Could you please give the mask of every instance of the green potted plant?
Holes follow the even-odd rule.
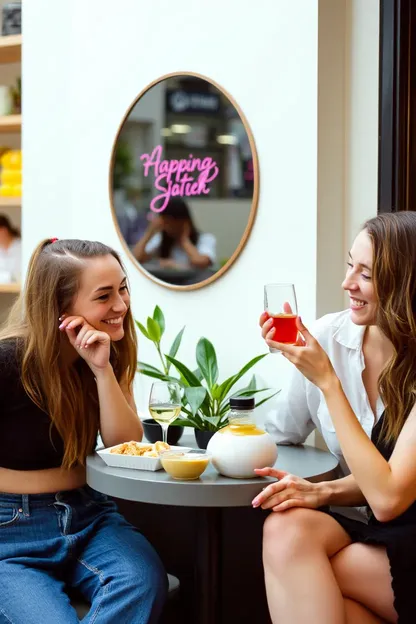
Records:
[[[115,190],[125,189],[125,185],[128,178],[134,171],[134,161],[131,148],[127,141],[120,139],[117,144],[114,156],[113,179],[113,186]]]
[[[197,368],[192,370],[176,358],[182,339],[185,327],[180,330],[173,342],[168,353],[163,353],[161,342],[165,329],[165,317],[160,307],[156,305],[152,317],[148,317],[145,325],[136,320],[136,324],[143,336],[154,344],[161,364],[159,368],[144,362],[138,362],[138,370],[141,374],[161,380],[179,382],[183,389],[182,404],[182,415],[173,423],[178,426],[188,426],[194,428],[197,442],[200,448],[205,448],[210,438],[215,432],[228,424],[229,400],[231,396],[251,396],[270,391],[270,388],[257,388],[256,379],[254,375],[246,386],[236,391],[231,392],[237,383],[255,364],[268,355],[268,353],[256,356],[243,366],[237,373],[218,383],[219,371],[216,353],[213,345],[207,338],[201,337],[196,346],[196,358]],[[271,399],[277,392],[271,394],[256,401],[256,407]],[[177,375],[172,374],[173,369]]]

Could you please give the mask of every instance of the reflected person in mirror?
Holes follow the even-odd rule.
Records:
[[[13,309],[8,323],[0,337],[0,621],[30,624],[79,623],[66,591],[75,588],[92,604],[87,621],[105,624],[120,622],[141,624],[157,622],[167,593],[167,577],[159,557],[146,539],[118,513],[116,504],[106,496],[91,489],[86,483],[86,456],[94,451],[99,432],[105,447],[131,440],[141,441],[143,432],[134,401],[132,386],[137,363],[137,344],[126,274],[118,254],[100,242],[49,239],[39,244],[30,260],[24,291]]]
[[[295,366],[301,382],[297,392],[299,403],[306,411],[309,401],[321,404],[324,416],[333,428],[345,462],[352,474],[338,481],[313,484],[297,477],[269,468],[257,471],[259,475],[277,477],[278,481],[267,486],[253,501],[253,506],[271,510],[264,527],[263,554],[268,601],[273,622],[292,624],[309,621],[324,624],[376,624],[381,622],[408,624],[415,622],[416,602],[414,583],[416,575],[416,212],[410,211],[380,215],[369,220],[355,240],[349,254],[346,276],[343,285],[350,295],[350,310],[326,320],[327,330],[317,340],[297,317],[298,327],[304,338],[303,346],[284,345],[273,340],[273,330],[264,329],[267,345],[278,349]],[[329,504],[348,505],[366,504],[369,512],[368,524],[328,510]],[[370,436],[360,420],[362,412],[371,409],[373,415]],[[311,386],[315,387],[318,397],[314,397]]]
[[[200,232],[196,229],[188,206],[182,198],[176,197],[170,199],[163,212],[154,216],[142,238],[138,241],[133,250],[133,255],[142,264],[154,259],[158,259],[160,266],[167,268],[186,268],[207,269],[216,263],[216,240],[213,234]]]
[[[12,225],[9,219],[6,215],[0,215],[0,283],[14,281],[20,282],[21,276],[21,244],[20,231]]]

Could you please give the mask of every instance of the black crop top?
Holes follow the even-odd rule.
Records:
[[[51,427],[51,422],[49,416],[39,408],[30,398],[25,391],[21,379],[21,368],[17,351],[17,339],[0,340],[0,467],[17,470],[37,470],[55,468],[61,465],[64,453],[64,444],[55,427]]]

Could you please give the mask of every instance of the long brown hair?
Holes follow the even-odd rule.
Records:
[[[5,328],[0,334],[0,339],[17,338],[17,346],[22,365],[22,381],[26,392],[36,405],[51,417],[51,427],[55,426],[63,440],[65,449],[62,466],[69,469],[79,463],[84,464],[86,456],[94,448],[99,426],[99,409],[96,385],[92,372],[84,360],[79,359],[73,364],[67,364],[59,357],[62,336],[58,328],[60,315],[69,307],[79,288],[81,274],[87,259],[112,255],[124,270],[120,257],[114,250],[102,243],[82,240],[58,240],[54,242],[48,239],[38,245],[30,260],[24,290],[12,310]],[[137,364],[137,341],[133,317],[129,308],[124,320],[124,338],[112,343],[110,359],[117,381],[122,380],[131,388]]]
[[[416,400],[416,217],[416,212],[383,213],[367,221],[364,227],[372,241],[373,249],[373,278],[377,300],[377,325],[393,345],[393,355],[383,370],[378,381],[380,395],[386,408],[382,429],[382,435],[385,440],[392,442],[396,440]]]

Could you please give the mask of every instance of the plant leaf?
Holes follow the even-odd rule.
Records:
[[[202,381],[203,377],[201,370],[198,368],[194,370],[193,373],[198,379],[200,381]]]
[[[256,390],[257,386],[256,377],[257,376],[253,375],[248,385],[247,386],[247,390]]]
[[[216,382],[218,378],[218,368],[216,352],[211,342],[207,338],[202,338],[197,342],[196,353],[196,357],[197,363],[210,390]]]
[[[161,330],[158,323],[152,318],[148,316],[147,323],[147,330],[150,338],[153,342],[158,343],[160,342],[161,334]]]
[[[172,357],[168,355],[166,355],[167,360],[173,364],[178,371],[183,377],[189,385],[189,386],[198,387],[202,386],[200,380],[195,376],[193,372],[188,369],[184,364]]]
[[[141,332],[147,339],[151,340],[150,336],[147,330],[140,322],[136,320],[135,322],[137,326]]]
[[[187,368],[184,364],[174,358],[167,355],[166,359],[172,363],[180,374],[183,379],[182,382],[184,385],[188,385],[194,387],[201,387],[202,383],[194,373]],[[211,415],[210,408],[209,396],[208,391],[203,402],[200,409],[206,417]]]
[[[162,336],[165,330],[165,320],[164,315],[160,307],[156,305],[156,306],[153,313],[153,320],[155,320],[159,326],[160,330],[160,336]]]
[[[221,384],[220,389],[221,395],[225,401],[228,393],[238,380],[249,370],[258,362],[269,354],[267,353],[255,357],[250,360],[237,374],[230,377]]]
[[[182,338],[185,329],[185,325],[179,332],[175,338],[170,349],[169,354],[170,357],[173,358],[175,357],[180,346]],[[172,363],[170,362],[169,361],[167,366],[168,372]]]
[[[245,388],[238,391],[229,396],[235,397],[248,396],[252,396],[256,394],[261,392],[273,390],[273,388],[265,387],[267,388],[263,388],[254,390],[248,390]]]
[[[219,416],[212,416],[210,417],[205,417],[204,420],[205,421],[212,425],[217,429],[218,427],[219,421],[220,423],[221,417]]]
[[[184,384],[178,378],[167,375],[162,371],[146,363],[138,361],[137,366],[137,370],[140,374],[165,381],[171,382],[178,383],[183,386]]]
[[[220,401],[220,387],[218,384],[214,384],[211,389],[211,391],[212,399],[215,401]]]
[[[185,395],[188,402],[190,406],[193,416],[195,416],[198,410],[202,404],[205,398],[207,392],[206,387],[200,386],[198,387],[189,387],[185,388]]]
[[[151,365],[144,362],[139,361],[137,364],[137,371],[141,373],[143,373],[146,371],[160,374],[161,375],[165,375],[163,371]]]
[[[253,390],[249,390],[243,389],[232,394],[226,399],[221,404],[219,412],[222,417],[225,414],[229,411],[229,398],[233,397],[252,396],[258,393],[272,390],[272,388],[263,388],[261,389]]]
[[[179,417],[181,418],[177,418],[174,422],[169,425],[171,427],[176,426],[191,427],[195,427],[196,423],[188,418],[183,418]]]
[[[275,396],[280,393],[280,390],[278,390],[271,395],[261,400],[260,402],[256,403],[255,407],[257,408],[258,407]]]

